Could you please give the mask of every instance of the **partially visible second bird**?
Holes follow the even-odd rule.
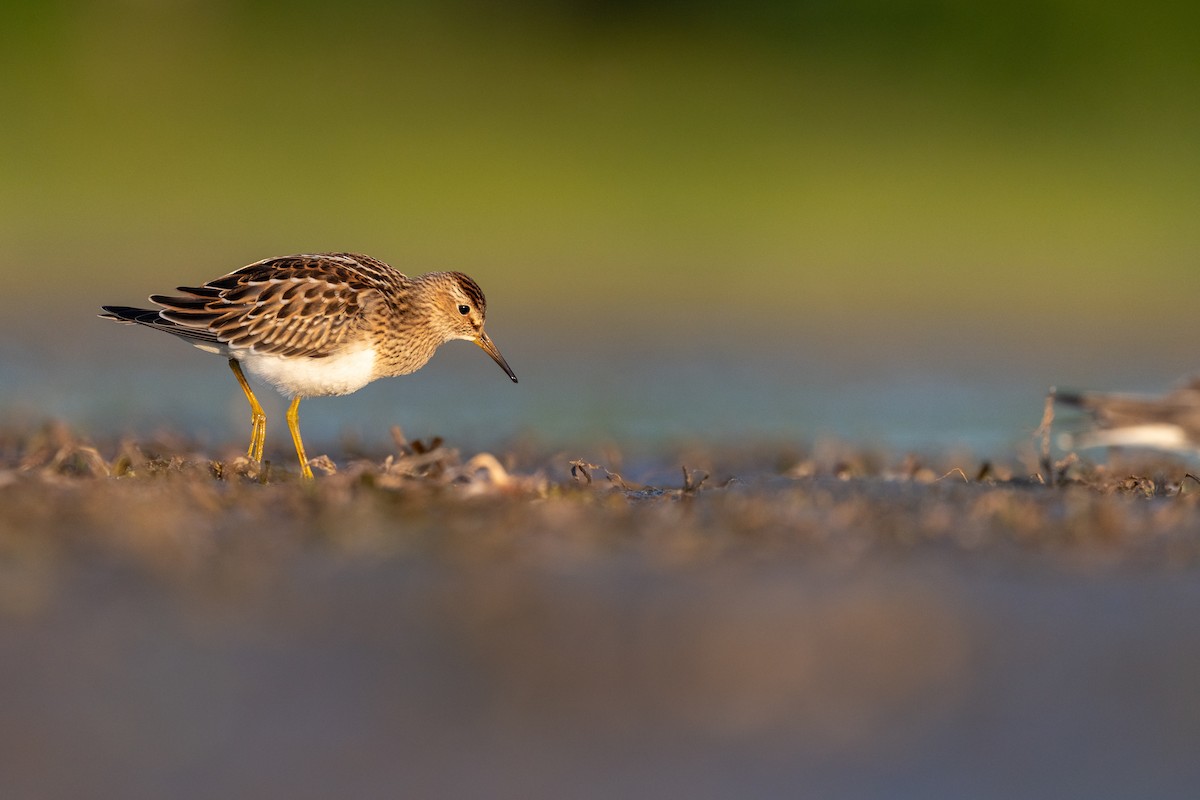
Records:
[[[1101,447],[1133,447],[1186,452],[1200,452],[1200,376],[1160,396],[1097,392],[1055,392],[1055,402],[1083,409],[1095,424],[1092,429],[1066,439],[1067,446],[1080,448]]]
[[[251,407],[252,427],[248,458],[261,462],[265,440],[266,417],[242,370],[276,387],[283,395],[292,398],[286,417],[305,479],[313,477],[298,428],[298,406],[302,397],[350,394],[376,379],[412,373],[427,363],[440,345],[459,338],[479,345],[516,383],[518,379],[484,329],[486,299],[476,282],[460,272],[434,272],[411,278],[380,261],[357,253],[328,253],[274,258],[253,263],[198,287],[178,287],[182,295],[151,295],[158,310],[105,305],[103,317],[126,323],[135,323],[178,336],[202,350],[225,356]]]

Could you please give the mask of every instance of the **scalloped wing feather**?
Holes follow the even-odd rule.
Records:
[[[336,253],[267,259],[247,266],[198,287],[179,287],[184,296],[153,295],[150,300],[162,306],[161,317],[187,330],[205,331],[231,348],[284,356],[322,358],[330,355],[362,329],[374,304],[387,301],[388,294],[408,280],[404,275],[376,259],[361,255]]]

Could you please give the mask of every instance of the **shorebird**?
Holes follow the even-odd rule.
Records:
[[[153,295],[149,298],[159,309],[103,305],[103,318],[142,325],[178,336],[200,349],[225,356],[249,403],[252,421],[248,458],[261,463],[265,440],[266,416],[244,373],[270,384],[291,400],[286,416],[304,478],[313,479],[299,430],[298,405],[303,397],[351,394],[376,379],[412,373],[427,363],[440,345],[458,338],[476,343],[517,383],[517,378],[485,330],[486,300],[475,280],[460,272],[433,272],[410,278],[381,261],[358,253],[299,254],[256,262],[197,287],[178,287],[182,295]]]
[[[1095,424],[1095,428],[1070,438],[1070,444],[1078,448],[1103,447],[1135,447],[1179,451],[1200,451],[1200,376],[1160,396],[1117,393],[1087,392],[1056,392],[1055,402],[1085,410]]]

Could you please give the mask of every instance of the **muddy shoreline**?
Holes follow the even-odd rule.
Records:
[[[1097,464],[1069,456],[1042,463],[1036,451],[1000,459],[879,452],[844,444],[710,451],[694,445],[634,463],[615,451],[461,453],[447,443],[397,441],[388,455],[340,458],[309,485],[287,463],[261,470],[230,452],[215,460],[186,441],[93,441],[54,424],[0,436],[0,680],[5,796],[246,797],[396,796],[797,796],[848,797],[1181,796],[1200,779],[1194,755],[1200,743],[1200,628],[1200,487],[1184,461],[1155,457]]]

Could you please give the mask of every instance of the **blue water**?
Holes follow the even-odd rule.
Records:
[[[723,336],[718,346],[701,334],[690,340],[649,334],[618,339],[496,326],[493,333],[521,381],[515,385],[478,349],[462,341],[444,346],[429,365],[414,375],[379,381],[348,397],[307,399],[301,406],[302,428],[312,451],[337,455],[347,442],[387,449],[389,427],[398,424],[411,439],[438,435],[466,447],[497,447],[522,438],[561,447],[605,440],[628,446],[651,448],[676,441],[809,443],[826,438],[905,449],[965,448],[987,454],[1006,452],[1028,441],[1040,421],[1046,388],[1053,384],[1129,390],[1163,390],[1180,377],[1180,365],[1169,359],[1083,359],[1068,350],[1031,355],[1015,350],[896,341],[841,344],[834,340]],[[23,341],[11,330],[0,350],[0,414],[7,423],[58,417],[93,435],[144,435],[163,430],[182,432],[214,445],[238,444],[249,435],[246,403],[223,360],[169,337],[84,316],[49,326],[55,329],[38,341]],[[265,387],[259,393],[269,416],[268,449],[290,447],[283,423],[284,401]]]

